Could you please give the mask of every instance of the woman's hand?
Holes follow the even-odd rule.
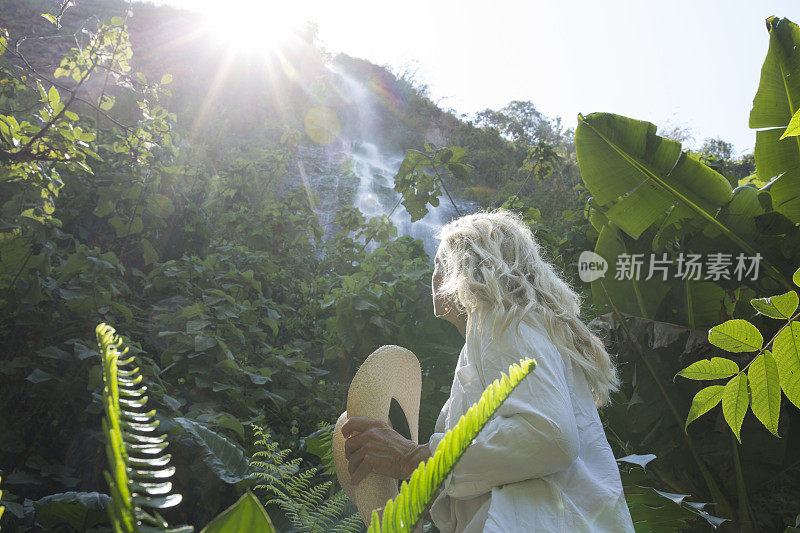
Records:
[[[408,479],[420,463],[430,456],[428,445],[419,445],[399,434],[384,421],[360,417],[349,417],[342,426],[342,432],[345,438],[345,456],[348,461],[348,469],[351,476],[351,481],[355,486],[373,471],[396,479]]]

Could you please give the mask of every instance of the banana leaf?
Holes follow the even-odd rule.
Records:
[[[607,301],[606,293],[621,312],[646,317],[653,318],[665,295],[669,292],[669,288],[660,277],[654,277],[649,280],[645,280],[646,274],[644,265],[642,269],[643,275],[629,279],[615,279],[616,265],[619,257],[623,254],[631,254],[637,251],[628,249],[622,236],[612,222],[602,227],[595,248],[595,253],[604,258],[608,263],[608,270],[605,276],[590,283],[595,305],[604,312],[610,311]]]
[[[609,113],[593,113],[585,117],[580,114],[575,136],[576,152],[582,179],[593,196],[591,203],[621,230],[636,240],[651,227],[656,229],[651,242],[653,250],[663,249],[666,241],[677,241],[681,234],[700,235],[707,243],[722,237],[750,257],[761,254],[764,273],[788,289],[792,286],[775,262],[778,253],[763,247],[776,241],[762,242],[761,235],[753,231],[756,217],[764,214],[759,193],[750,187],[738,187],[735,195],[728,180],[690,154],[681,151],[681,144],[657,135],[655,124]],[[776,182],[763,187],[780,188],[784,186]],[[800,194],[799,187],[791,194]]]
[[[656,126],[651,123],[608,113],[593,113],[585,117],[580,114],[575,136],[576,151],[582,179],[598,204],[603,208],[607,217],[635,240],[648,228],[662,222],[668,215],[672,223],[697,217],[716,222],[718,229],[721,224],[714,219],[714,213],[733,198],[732,189],[727,179],[706,165],[682,152],[680,143],[656,135]]]
[[[770,35],[768,52],[762,67],[760,82],[749,117],[749,128],[760,129],[756,133],[755,161],[758,178],[771,181],[763,188],[771,194],[773,208],[796,223],[800,222],[800,137],[789,137],[780,139],[800,104],[800,28],[788,19],[772,16],[765,21]]]

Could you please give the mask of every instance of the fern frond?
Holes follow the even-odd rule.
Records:
[[[360,532],[363,528],[363,520],[356,509],[356,512],[338,522],[336,525],[329,529],[330,533],[349,533]],[[348,498],[347,502],[351,503]]]
[[[332,480],[317,483],[318,469],[313,467],[301,471],[302,458],[298,457],[288,460],[290,450],[280,450],[278,444],[272,441],[268,430],[253,426],[256,437],[255,443],[260,449],[252,455],[251,465],[254,471],[250,476],[259,482],[254,488],[265,490],[271,498],[266,501],[267,505],[277,505],[284,513],[295,529],[306,532],[320,532],[357,533],[363,531],[363,523],[358,513],[342,490],[330,495],[333,484]],[[331,424],[331,428],[322,425],[314,435],[319,437],[323,446],[330,441],[333,428]]]
[[[167,466],[172,456],[162,453],[168,444],[166,436],[154,433],[159,423],[155,418],[155,410],[144,411],[147,402],[146,387],[141,385],[142,377],[132,357],[120,360],[129,351],[112,327],[106,324],[99,324],[95,330],[102,360],[104,385],[103,398],[105,414],[102,423],[106,439],[106,452],[110,471],[104,473],[110,489],[112,500],[107,509],[114,532],[135,533],[145,529],[158,528],[165,531],[169,524],[155,510],[176,506],[182,499],[181,494],[170,494],[173,485],[166,480],[174,474],[174,467]],[[170,531],[192,532],[192,526],[184,526]]]
[[[439,489],[473,440],[515,388],[536,366],[535,359],[528,358],[510,366],[508,374],[490,384],[477,402],[470,407],[466,414],[462,416],[456,426],[446,433],[438,445],[435,454],[415,470],[409,481],[403,481],[400,492],[396,498],[387,502],[384,508],[382,519],[378,516],[377,510],[373,510],[369,533],[413,532],[424,512],[431,503]]]

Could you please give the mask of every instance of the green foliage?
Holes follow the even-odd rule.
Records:
[[[791,119],[786,129],[779,139],[779,140],[783,140],[787,137],[794,136],[800,136],[800,108],[794,114]]]
[[[763,337],[756,327],[745,320],[739,319],[733,319],[714,327],[709,330],[709,342],[712,344],[730,352],[748,352],[757,351],[763,346]]]
[[[659,461],[647,468],[647,476],[622,478],[626,495],[645,494],[646,498],[660,500],[656,507],[671,509],[674,504],[658,497],[653,489],[671,493],[710,497],[714,503],[717,516],[729,517],[733,515],[715,474],[730,468],[730,442],[726,439],[721,440],[716,432],[701,432],[697,438],[680,429],[686,425],[682,414],[687,395],[691,397],[681,379],[676,386],[669,386],[668,377],[678,372],[681,358],[695,359],[702,348],[700,332],[678,325],[614,312],[596,317],[588,326],[602,332],[609,352],[618,354],[617,362],[623,384],[620,390],[611,395],[611,404],[599,411],[609,441],[623,456],[637,458],[657,456]],[[632,513],[635,522],[648,518],[648,510],[642,507],[638,518]],[[777,450],[771,449],[770,453],[779,454]],[[630,503],[640,496],[634,496]]]
[[[61,10],[45,18],[13,16],[31,3],[9,0],[8,32],[0,28],[0,148],[15,161],[0,168],[0,331],[5,342],[0,387],[14,392],[0,396],[0,453],[3,457],[5,529],[41,528],[57,515],[64,525],[89,515],[90,495],[74,491],[102,483],[97,416],[103,409],[103,373],[91,333],[99,320],[126,327],[151,400],[173,445],[174,486],[184,497],[183,505],[169,511],[177,523],[205,523],[231,504],[248,483],[240,460],[253,452],[245,429],[251,422],[270,428],[281,449],[301,449],[326,463],[326,434],[298,438],[338,415],[347,384],[364,356],[383,343],[401,344],[420,354],[424,375],[420,421],[423,434],[431,428],[449,388],[453,357],[462,341],[451,327],[431,316],[429,259],[418,241],[398,235],[386,216],[367,219],[356,209],[345,205],[334,218],[335,236],[324,244],[313,195],[291,186],[299,164],[308,162],[301,117],[310,106],[327,105],[345,118],[345,103],[323,88],[330,81],[319,50],[309,46],[287,57],[304,79],[320,78],[312,87],[271,75],[269,99],[250,65],[231,63],[214,96],[203,82],[218,73],[217,51],[200,42],[190,50],[196,84],[185,79],[181,53],[155,58],[145,21],[170,19],[170,9],[134,3],[137,23],[128,28],[123,3],[62,3]],[[575,274],[570,262],[591,243],[616,252],[740,251],[731,239],[676,213],[644,231],[637,242],[617,227],[580,179],[572,134],[539,114],[531,102],[516,102],[495,113],[485,113],[476,127],[440,110],[414,88],[407,89],[397,82],[405,120],[398,120],[396,102],[378,107],[376,121],[401,151],[422,146],[431,130],[451,148],[426,147],[415,177],[407,175],[412,208],[422,217],[436,187],[450,194],[473,180],[483,201],[521,210],[566,276]],[[704,462],[693,462],[681,414],[688,411],[694,381],[680,379],[675,389],[658,386],[690,361],[716,358],[672,341],[679,334],[659,321],[630,322],[639,340],[651,335],[645,359],[623,354],[626,388],[607,428],[638,449],[659,453],[651,485],[678,494],[711,495],[722,515],[734,516],[705,480],[704,463],[729,486],[731,448],[715,441],[709,416],[695,422],[695,442]],[[787,186],[795,184],[789,136],[761,146],[758,175],[748,176],[752,158],[731,162],[722,142],[693,156],[729,181],[733,198],[713,215],[784,273],[800,261],[800,236]],[[792,307],[792,293],[768,280],[740,285],[728,281],[605,285],[617,304],[655,319],[705,328],[732,318],[745,318],[770,337],[762,323]],[[777,489],[753,488],[754,509],[767,530],[791,507],[791,462],[777,466],[786,455],[784,439],[761,440],[744,419],[741,435],[763,454],[747,456],[742,465],[746,482],[761,485],[761,476],[778,477]],[[777,347],[768,345],[745,369],[750,407],[765,426],[791,414],[775,408],[775,374],[782,376]],[[772,20],[768,86],[780,89],[773,65],[794,68],[793,49],[782,44],[792,25]],[[366,61],[336,60],[368,81],[398,82]],[[16,48],[24,18],[42,23]],[[128,35],[142,46],[134,63]],[[596,303],[604,303],[602,287],[592,284]],[[742,402],[728,402],[727,414],[735,416]],[[374,252],[364,252],[365,239],[380,244]],[[715,406],[716,391],[697,408]],[[33,72],[16,52],[32,58]],[[752,319],[751,299],[762,316]],[[766,126],[784,131],[788,121]],[[129,69],[141,64],[147,77]],[[272,514],[278,526],[283,507]],[[786,292],[771,299],[755,296]]]
[[[155,146],[169,144],[171,140],[170,123],[176,118],[154,103],[166,92],[159,84],[148,84],[133,76],[130,65],[132,51],[124,19],[117,17],[118,23],[102,24],[95,28],[85,28],[88,39],[84,47],[71,47],[51,77],[33,68],[17,50],[7,46],[8,33],[0,28],[2,51],[28,66],[27,71],[12,70],[9,63],[0,64],[0,104],[12,113],[0,115],[0,184],[11,185],[18,199],[17,203],[4,205],[3,214],[6,223],[2,231],[11,235],[24,235],[37,225],[60,227],[60,221],[53,217],[56,199],[63,186],[62,172],[92,172],[91,166],[104,159],[98,153],[99,122],[101,117],[121,126],[120,120],[107,114],[113,105],[113,97],[106,94],[110,78],[108,73],[114,71],[114,88],[139,97],[140,121],[134,126],[124,126],[123,131],[114,132],[108,146],[115,153],[129,154],[142,164],[150,160]],[[102,84],[102,93],[96,104],[82,96],[83,87],[93,83]],[[74,111],[81,104],[97,111],[96,124],[88,124]],[[71,82],[62,82],[58,78],[69,78]]]
[[[402,203],[414,222],[424,217],[428,213],[426,205],[430,203],[434,207],[439,205],[439,198],[443,189],[452,200],[439,171],[440,167],[446,169],[452,177],[463,184],[470,184],[469,177],[472,167],[463,160],[466,155],[466,150],[458,146],[442,147],[437,147],[426,141],[424,151],[409,149],[394,178],[395,185],[394,189],[401,194],[403,198]]]
[[[4,506],[0,506],[0,519],[2,519],[2,516],[5,510],[5,508]],[[3,494],[2,490],[0,490],[0,500],[2,500],[2,494]],[[0,41],[0,46],[4,45],[3,41]],[[0,475],[0,482],[2,481],[2,477]]]
[[[203,449],[204,453],[202,458],[218,477],[227,483],[234,484],[244,480],[249,476],[249,461],[245,454],[245,450],[235,443],[230,441],[223,436],[208,429],[204,426],[189,419],[179,417],[175,419],[196,441]]]
[[[92,529],[96,525],[105,523],[108,517],[107,507],[111,498],[107,495],[94,492],[88,493],[68,492],[66,493],[52,494],[33,502],[37,523],[47,530],[57,530],[60,526],[67,525],[75,531],[81,532]]]
[[[526,101],[513,101],[500,110],[496,111],[487,109],[478,113],[475,121],[480,125],[494,129],[515,144],[526,146],[532,146],[538,143],[555,144],[559,139],[562,130],[561,119],[550,120],[537,110],[532,102]]]
[[[633,522],[636,533],[670,533],[683,530],[699,517],[703,519],[715,529],[721,524],[729,520],[713,516],[703,508],[710,504],[687,501],[690,494],[679,494],[662,491],[649,485],[655,480],[654,473],[645,466],[657,457],[651,453],[646,455],[632,455],[617,459],[626,499]]]
[[[255,470],[251,476],[258,482],[254,489],[264,489],[273,497],[267,501],[265,505],[277,505],[288,517],[293,528],[299,531],[315,533],[330,532],[360,532],[363,528],[363,523],[359,514],[344,492],[340,489],[331,494],[335,484],[330,479],[320,483],[314,483],[319,470],[315,467],[300,471],[301,457],[286,460],[291,451],[287,449],[279,450],[279,445],[271,440],[269,432],[255,426],[256,444],[258,450],[253,455],[252,465]],[[321,446],[327,448],[326,454],[332,454],[330,442],[334,425],[329,424],[321,429]]]
[[[157,436],[150,435],[158,424],[153,418],[155,411],[143,413],[147,399],[138,368],[127,369],[133,362],[133,356],[120,362],[119,357],[127,354],[128,349],[110,326],[102,324],[97,327],[98,343],[103,363],[105,417],[103,421],[109,465],[113,475],[106,473],[112,496],[106,508],[115,532],[162,531],[169,533],[189,533],[195,529],[191,526],[169,529],[167,522],[155,510],[152,515],[141,508],[162,509],[177,505],[181,500],[180,494],[170,494],[172,483],[163,480],[173,475],[175,469],[167,466],[171,455],[159,455],[168,444],[165,435]],[[275,531],[269,517],[260,502],[248,491],[234,504],[205,527],[204,532],[230,533],[242,531]],[[37,502],[43,506],[53,500],[61,504],[56,508],[49,507],[43,518],[87,526],[87,513],[99,505],[83,501],[92,496],[72,493],[66,500],[58,495]],[[177,420],[205,446],[213,461],[212,467],[231,469],[230,464],[236,461],[236,455],[231,456],[232,444],[200,425],[186,419]],[[73,510],[64,505],[78,498],[81,504]]]
[[[593,204],[618,228],[634,239],[639,239],[647,229],[655,227],[656,231],[652,238],[654,249],[659,249],[677,233],[701,232],[706,238],[722,237],[751,256],[758,254],[754,238],[755,216],[765,212],[755,199],[756,191],[751,188],[737,188],[735,193],[724,177],[681,150],[681,144],[656,135],[656,125],[608,113],[595,113],[585,117],[580,115],[575,141],[582,178],[593,195]],[[769,276],[788,287],[788,282],[775,265],[765,259],[763,268]]]
[[[756,356],[742,369],[733,361],[719,357],[698,361],[676,374],[693,380],[713,380],[730,378],[725,386],[713,385],[701,390],[695,395],[686,425],[721,402],[726,420],[740,442],[740,429],[747,410],[751,406],[755,416],[773,435],[778,436],[778,423],[780,415],[781,390],[792,403],[800,407],[800,353],[797,348],[800,343],[800,322],[795,320],[798,316],[798,296],[794,290],[781,295],[751,300],[752,307],[764,316],[786,321],[771,340],[764,345],[762,333],[751,323],[742,319],[734,319],[709,329],[708,339],[711,344],[730,352],[757,352]],[[800,268],[792,276],[796,284],[799,280]]]
[[[203,529],[200,533],[231,533],[248,531],[268,533],[276,532],[268,515],[256,497],[248,491],[233,505],[216,518]]]
[[[177,505],[182,499],[181,494],[170,494],[173,485],[166,480],[174,474],[175,468],[167,466],[172,456],[162,453],[168,444],[165,435],[152,435],[159,423],[155,419],[155,410],[144,412],[147,402],[146,387],[141,386],[142,378],[132,356],[120,361],[129,350],[111,326],[99,324],[96,331],[103,368],[103,403],[105,411],[103,422],[109,470],[105,475],[111,491],[111,501],[107,509],[114,532],[132,533],[144,530],[149,526],[166,529],[167,523],[156,511]],[[179,531],[192,531],[192,527],[183,527]],[[145,508],[153,509],[151,515]]]
[[[797,79],[800,69],[800,28],[791,20],[772,16],[765,21],[769,36],[769,47],[762,69],[758,90],[754,98],[749,120],[749,127],[756,129],[755,159],[758,176],[769,182],[769,196],[774,210],[784,215],[795,224],[800,222],[800,200],[796,193],[800,186],[800,140],[797,136],[784,138],[784,133],[788,128],[796,111],[796,102],[800,101],[800,83]]]
[[[737,516],[737,526],[744,530],[784,526],[772,516],[784,515],[797,504],[785,505],[775,500],[782,489],[767,489],[766,478],[782,479],[790,461],[785,439],[770,439],[789,415],[780,409],[781,391],[796,405],[794,337],[798,298],[788,274],[800,261],[800,229],[797,209],[799,137],[788,135],[780,140],[796,110],[790,104],[799,98],[800,55],[797,26],[786,19],[767,18],[770,43],[750,117],[750,126],[758,129],[754,159],[757,175],[747,176],[749,161],[730,164],[724,142],[707,142],[700,154],[682,152],[678,143],[656,134],[655,125],[616,115],[595,113],[579,119],[575,142],[582,177],[591,193],[589,219],[599,233],[594,251],[611,262],[624,254],[654,254],[672,268],[681,267],[686,253],[760,256],[765,276],[741,279],[721,278],[646,279],[644,274],[633,279],[601,278],[591,283],[595,305],[613,314],[601,317],[621,345],[633,348],[633,373],[625,372],[625,379],[633,381],[622,394],[628,412],[610,408],[608,427],[619,445],[642,449],[658,446],[662,463],[656,471],[659,483],[677,493],[709,493],[722,516]],[[723,406],[715,418],[732,429],[725,439],[711,431],[713,421],[696,421],[719,404]],[[704,341],[739,356],[728,358],[700,352]],[[667,376],[681,375],[693,382],[669,385]],[[674,464],[697,465],[693,472],[677,472]],[[689,340],[677,342],[682,325],[688,326]],[[697,390],[696,381],[725,380]],[[750,407],[759,423],[751,425],[745,416]],[[705,429],[687,432],[690,422]],[[684,426],[680,437],[675,436],[674,426]],[[768,323],[775,319],[785,322],[778,328]],[[724,489],[734,485],[736,496]],[[689,407],[686,394],[694,397]]]
[[[396,498],[387,502],[380,518],[377,510],[373,510],[369,532],[413,532],[425,511],[434,500],[439,489],[477,435],[489,421],[495,412],[528,374],[536,368],[535,359],[527,358],[509,367],[508,375],[504,374],[487,387],[477,402],[471,406],[454,427],[448,431],[438,445],[433,457],[420,464],[413,473],[409,481],[403,481],[400,492]]]
[[[335,463],[332,446],[332,438],[335,425],[330,423],[320,422],[319,428],[305,439],[306,450],[320,459],[327,475],[336,476]]]
[[[785,212],[774,209],[770,188],[739,187],[715,199],[713,191],[723,192],[729,184],[673,143],[656,135],[654,125],[613,115],[594,114],[581,119],[575,138],[583,177],[592,193],[593,223],[600,231],[595,251],[605,257],[665,250],[664,258],[674,267],[675,256],[684,251],[683,243],[691,242],[697,251],[759,252],[767,261],[765,269],[770,278],[748,284],[759,290],[789,288],[786,265],[797,260],[797,249],[790,245],[798,231]],[[748,367],[741,368],[735,361],[718,357],[698,361],[676,374],[692,379],[727,379],[726,385],[713,385],[696,392],[687,419],[681,423],[685,431],[689,424],[721,402],[723,417],[741,443],[741,428],[750,405],[757,419],[776,436],[780,411],[780,373],[777,363],[757,326],[744,319],[733,318],[710,330],[708,341],[733,353],[758,352]],[[713,324],[732,316],[747,316],[746,302],[765,316],[787,320],[797,307],[794,290],[771,298],[754,298],[757,293],[743,284],[739,286],[721,279],[713,281],[644,279],[601,279],[591,284],[596,303],[612,310],[688,324],[692,329]],[[697,452],[691,438],[686,440],[710,493],[725,515],[731,510],[717,480]],[[741,522],[750,523],[743,473],[737,471]],[[658,385],[663,397],[671,407],[671,417],[678,415],[669,391]],[[647,363],[646,369],[659,383],[658,369]],[[789,333],[781,333],[774,340],[788,338]],[[622,426],[618,421],[610,426],[616,430]],[[734,458],[739,469],[738,450]],[[777,241],[775,235],[786,236]]]

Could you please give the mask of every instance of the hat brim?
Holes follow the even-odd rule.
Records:
[[[418,444],[418,424],[421,389],[421,371],[418,359],[410,350],[396,345],[383,345],[367,357],[352,380],[348,393],[347,409],[338,419],[333,433],[332,446],[337,476],[344,491],[357,507],[365,523],[370,526],[372,510],[383,507],[387,501],[396,497],[398,493],[396,479],[372,472],[356,486],[352,484],[344,449],[344,437],[340,429],[348,417],[365,417],[389,422],[389,412],[392,398],[397,401],[406,417],[412,440]]]

